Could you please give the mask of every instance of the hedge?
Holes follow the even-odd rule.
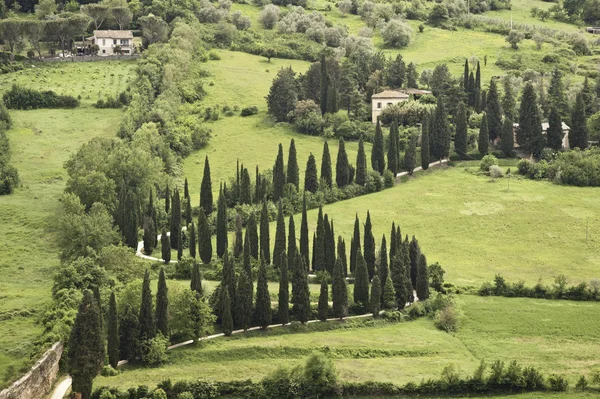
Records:
[[[10,109],[16,109],[27,110],[43,108],[75,108],[79,106],[79,100],[71,96],[58,95],[52,91],[39,91],[22,87],[14,84],[8,92],[4,93],[3,98],[6,107]]]

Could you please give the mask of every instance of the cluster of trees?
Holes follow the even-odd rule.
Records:
[[[6,107],[3,102],[0,102],[0,195],[7,195],[12,193],[20,181],[17,169],[10,164],[11,154],[10,142],[7,136],[6,132],[12,125],[12,120]]]
[[[52,91],[40,91],[23,87],[13,84],[10,90],[6,91],[3,95],[3,101],[6,107],[10,109],[17,109],[28,110],[42,108],[76,108],[79,104],[79,100],[72,96],[66,95],[58,95]]]

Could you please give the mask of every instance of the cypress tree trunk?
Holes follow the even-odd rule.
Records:
[[[273,264],[276,268],[280,268],[281,254],[285,252],[286,246],[285,221],[284,220],[283,209],[281,199],[278,204],[278,212],[276,226],[276,230],[274,247],[273,254]]]
[[[289,150],[287,168],[287,183],[295,185],[297,190],[299,187],[299,170],[295,145],[294,139],[291,139]]]
[[[380,281],[379,276],[376,275],[373,279],[371,287],[370,302],[370,310],[373,314],[373,317],[378,317],[381,307],[381,302],[382,294],[381,285]]]
[[[350,180],[349,172],[350,168],[347,155],[346,153],[344,141],[342,137],[340,137],[339,142],[337,158],[336,167],[336,183],[339,188],[342,188],[349,184]]]
[[[206,215],[210,215],[213,211],[213,200],[212,187],[210,167],[208,157],[207,155],[205,158],[204,172],[200,189],[200,206],[204,211]]]
[[[429,281],[427,261],[425,255],[420,254],[418,265],[418,275],[417,279],[416,288],[417,296],[420,301],[423,301],[429,298]]]
[[[248,235],[250,248],[250,254],[254,259],[258,259],[259,252],[259,238],[258,234],[256,221],[254,212],[252,212],[249,217],[246,228],[246,231]]]
[[[417,280],[419,261],[421,255],[421,251],[418,242],[413,235],[409,248],[410,266],[410,271],[412,288],[416,290],[417,284]]]
[[[375,240],[372,231],[372,224],[370,216],[370,212],[368,210],[366,222],[364,228],[364,259],[366,263],[368,272],[369,280],[371,280],[375,273]]]
[[[319,299],[318,304],[318,319],[322,321],[326,321],[328,316],[328,286],[326,278],[323,278],[321,283]]]
[[[367,170],[366,158],[362,136],[359,141],[357,157],[356,166],[356,173],[355,182],[359,185],[364,186],[366,182]]]
[[[165,227],[163,227],[161,235],[161,244],[162,258],[165,264],[169,263],[171,259],[171,249],[169,241],[169,237],[167,236],[167,232]]]
[[[366,263],[362,254],[360,250],[357,250],[357,261],[355,277],[354,288],[354,303],[364,308],[367,308],[369,304],[369,279],[367,267]]]
[[[480,154],[484,155],[488,154],[489,150],[489,136],[487,118],[486,114],[484,113],[481,121],[481,125],[478,138],[478,150]]]
[[[170,238],[171,248],[176,249],[178,248],[179,236],[178,232],[181,230],[181,206],[179,192],[177,188],[174,191],[172,202],[170,229],[171,233]]]
[[[318,191],[318,179],[317,175],[316,162],[314,157],[311,152],[308,159],[306,168],[305,173],[304,190],[314,193]]]
[[[189,230],[190,236],[189,249],[189,253],[192,258],[196,258],[197,243],[196,234],[196,228],[194,223],[192,222]]]
[[[236,215],[236,230],[235,235],[234,256],[236,259],[242,256],[243,250],[243,240],[242,223],[241,216],[238,212]]]
[[[107,324],[107,346],[108,358],[110,366],[116,369],[119,359],[119,334],[118,317],[116,301],[115,295],[113,290],[110,297],[108,313]]]
[[[266,267],[263,254],[258,274],[256,299],[255,318],[258,325],[263,329],[264,329],[271,324],[272,318],[271,301],[268,287]]]
[[[289,290],[288,267],[288,258],[284,252],[282,252],[280,258],[280,278],[279,282],[278,303],[278,321],[283,325],[289,323]],[[290,254],[290,256],[295,256],[295,252],[294,254]]]
[[[153,315],[152,296],[150,285],[150,279],[149,270],[146,270],[142,286],[142,293],[140,310],[138,319],[140,326],[140,341],[142,342],[154,338],[156,333]]]
[[[228,244],[227,227],[227,215],[226,200],[224,190],[221,186],[218,202],[217,209],[216,232],[217,256],[221,259],[227,251]]]
[[[269,220],[267,208],[267,202],[263,200],[260,223],[260,250],[261,258],[264,259],[266,264],[271,264],[270,255],[270,243]]]
[[[192,270],[192,276],[190,288],[193,291],[200,295],[203,295],[202,282],[202,275],[200,269],[199,263],[195,263]]]
[[[315,243],[313,247],[314,259],[313,265],[313,269],[315,272],[324,271],[325,269],[325,234],[324,219],[322,209],[320,206],[318,216],[316,234],[315,239]]]
[[[421,156],[421,166],[423,170],[427,170],[429,166],[430,160],[430,153],[429,132],[429,128],[428,130],[429,124],[428,118],[429,117],[425,116],[422,123],[421,132],[421,146],[420,150]]]
[[[210,227],[203,208],[199,208],[198,231],[198,236],[199,254],[201,259],[204,264],[210,263],[212,258],[212,241],[211,236]]]
[[[309,265],[309,237],[307,216],[306,199],[303,195],[303,202],[301,222],[300,231],[300,240],[299,249],[305,265]]]
[[[328,141],[324,141],[323,153],[322,157],[321,170],[321,177],[326,183],[328,187],[332,188],[332,172],[331,159],[328,145]]]
[[[381,175],[385,170],[385,164],[384,141],[383,135],[379,119],[377,121],[376,128],[373,143],[371,155],[371,163],[372,169],[378,171]]]
[[[341,319],[347,316],[348,312],[348,296],[347,285],[343,271],[341,259],[340,260],[339,256],[334,267],[332,289],[333,311],[334,317]]]
[[[162,267],[159,274],[158,286],[157,290],[155,315],[156,323],[156,328],[164,337],[168,338],[170,337],[169,328],[168,301],[168,289],[167,289],[165,273]]]
[[[221,318],[222,322],[222,329],[225,336],[231,336],[233,329],[233,320],[231,308],[232,307],[231,302],[230,295],[229,297],[228,287],[226,286],[222,293],[223,297],[222,298],[222,314]]]
[[[360,238],[360,223],[357,214],[356,214],[353,237],[351,244],[350,261],[350,272],[354,275],[356,268],[356,257],[357,251],[361,251]]]

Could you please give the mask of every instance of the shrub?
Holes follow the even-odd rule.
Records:
[[[562,376],[561,376],[553,374],[548,378],[549,387],[551,391],[559,392],[563,392],[567,390],[568,386],[568,381]]]
[[[448,332],[453,332],[457,331],[460,326],[461,319],[462,315],[459,309],[453,304],[448,304],[442,309],[436,312],[434,319],[435,326],[439,329]]]
[[[150,340],[146,341],[143,345],[144,345],[144,349],[142,357],[143,362],[148,365],[157,365],[166,362],[168,358],[167,351],[167,347],[170,341],[160,333],[157,336]]]
[[[492,165],[498,165],[498,160],[494,155],[490,154],[484,156],[481,161],[480,164],[480,168],[482,171],[489,172]]]
[[[249,29],[251,26],[251,21],[249,17],[242,15],[241,11],[238,10],[231,14],[232,23],[236,26],[237,30],[242,30],[243,31]]]
[[[407,46],[410,42],[411,37],[412,33],[412,28],[406,23],[400,20],[395,19],[390,21],[382,28],[381,32],[384,42],[386,46],[398,48]]]
[[[0,195],[8,195],[13,193],[15,188],[19,185],[20,181],[19,175],[17,169],[11,165],[7,165],[0,168]]]
[[[502,168],[497,165],[492,165],[489,167],[489,171],[490,175],[493,179],[500,178],[504,176],[504,172],[503,172]]]
[[[21,109],[26,110],[44,108],[75,108],[79,106],[79,102],[75,97],[69,96],[58,95],[52,91],[39,91],[22,87],[15,84],[12,86],[10,90],[4,93],[3,98],[5,104],[8,109]]]
[[[386,188],[390,188],[394,186],[395,184],[395,177],[393,173],[393,172],[388,169],[387,168],[384,172],[383,177],[384,187]]]
[[[263,9],[260,15],[260,20],[263,25],[268,29],[272,29],[278,21],[279,19],[280,12],[278,7],[272,4],[267,4]]]
[[[109,365],[102,367],[101,374],[102,376],[107,377],[115,376],[119,374],[119,372]]]
[[[214,50],[211,50],[208,54],[209,59],[212,60],[220,60],[221,58],[218,52]]]
[[[243,108],[241,111],[241,116],[244,117],[254,115],[258,113],[258,107],[253,105]]]

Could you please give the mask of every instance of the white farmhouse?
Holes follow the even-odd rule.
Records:
[[[377,120],[381,113],[384,108],[390,105],[393,105],[404,101],[408,101],[409,95],[403,92],[391,90],[385,90],[385,91],[372,95],[372,123],[377,123]]]
[[[133,35],[131,30],[94,30],[92,40],[92,44],[96,44],[99,48],[98,55],[106,56],[118,54],[113,50],[117,47],[121,49],[121,53],[117,55],[132,55],[134,50],[133,41]]]
[[[569,136],[570,128],[565,122],[561,122],[562,131],[563,135],[562,140],[562,150],[570,150],[569,140]],[[517,142],[517,131],[519,128],[519,123],[513,123],[514,145],[515,148],[520,148]],[[545,136],[549,127],[549,123],[544,121],[541,125],[542,130],[542,134]],[[500,144],[500,138],[496,138],[495,144]]]

